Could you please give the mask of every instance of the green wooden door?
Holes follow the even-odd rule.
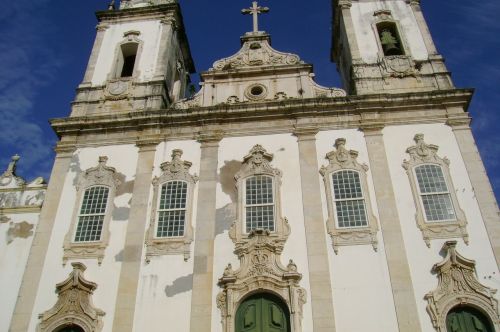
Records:
[[[288,310],[281,300],[269,294],[259,294],[249,298],[242,303],[238,309],[236,315],[236,323],[235,321],[236,332],[290,332],[290,327]]]
[[[447,332],[494,332],[487,318],[479,311],[469,307],[460,307],[452,310],[447,316]]]

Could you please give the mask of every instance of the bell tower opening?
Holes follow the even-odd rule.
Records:
[[[129,43],[123,44],[120,47],[120,52],[117,65],[117,78],[123,78],[132,77],[133,75],[136,61],[138,48],[138,43],[133,42]]]
[[[377,30],[384,55],[387,56],[392,56],[405,55],[405,53],[401,42],[401,38],[398,32],[397,25],[393,22],[381,22],[377,24]]]

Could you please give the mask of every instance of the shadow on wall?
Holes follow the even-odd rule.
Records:
[[[221,186],[222,191],[230,197],[231,202],[225,206],[216,210],[216,217],[215,234],[216,236],[224,233],[224,231],[229,230],[236,217],[237,194],[234,177],[241,168],[242,162],[235,160],[225,161],[223,166],[220,168],[219,177],[218,179]]]
[[[181,293],[187,292],[192,290],[193,282],[193,274],[189,274],[191,275],[184,276],[174,280],[172,284],[165,287],[165,293],[167,297],[173,297]]]

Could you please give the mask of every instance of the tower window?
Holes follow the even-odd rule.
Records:
[[[138,43],[132,42],[134,43],[127,43],[121,45],[121,53],[118,60],[117,69],[117,76],[122,78],[129,77],[133,76],[136,60],[138,48]]]
[[[383,52],[385,56],[391,56],[404,55],[405,53],[402,44],[401,40],[396,24],[393,22],[382,22],[377,25],[377,29],[379,37]]]

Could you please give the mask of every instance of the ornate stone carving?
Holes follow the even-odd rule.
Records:
[[[111,216],[111,211],[116,190],[121,183],[116,172],[115,168],[106,165],[108,158],[105,156],[100,156],[98,162],[98,166],[88,169],[80,175],[76,186],[77,194],[71,225],[69,230],[65,237],[64,246],[63,265],[70,259],[79,258],[96,258],[100,264],[104,256],[104,252],[109,240],[109,223]],[[93,242],[74,242],[74,236],[78,221],[78,215],[84,192],[89,188],[96,185],[108,187],[109,189],[106,211],[102,229],[101,240]]]
[[[49,332],[58,330],[66,326],[77,325],[82,328],[85,332],[97,332],[102,330],[102,318],[105,314],[102,310],[95,308],[92,302],[92,295],[97,287],[95,283],[88,281],[84,278],[85,265],[81,263],[76,262],[72,264],[73,270],[66,280],[56,285],[56,292],[58,296],[57,303],[49,310],[39,315],[40,322],[37,328],[37,332]]]
[[[179,109],[183,110],[196,107],[200,107],[201,106],[202,98],[202,93],[203,89],[202,89],[192,97],[191,98],[183,99],[173,104],[173,108],[175,109]]]
[[[447,241],[443,247],[443,251],[446,252],[446,256],[442,262],[434,265],[433,272],[437,274],[438,280],[438,287],[424,296],[428,303],[427,311],[431,318],[434,328],[439,332],[446,332],[446,318],[450,310],[457,306],[471,306],[479,309],[490,318],[496,330],[500,330],[500,317],[498,311],[498,302],[493,295],[498,291],[480,284],[476,276],[475,265],[475,261],[467,259],[460,255],[456,250],[457,241]]]
[[[378,223],[372,211],[366,175],[369,167],[365,164],[360,164],[357,160],[358,152],[353,150],[348,150],[345,148],[346,138],[338,138],[335,142],[335,146],[336,150],[330,152],[325,156],[329,161],[329,165],[321,167],[320,173],[323,177],[326,192],[329,215],[327,222],[328,231],[331,237],[334,251],[338,254],[339,246],[371,244],[376,251],[378,247],[377,231],[378,233]],[[336,220],[336,216],[334,202],[332,179],[332,174],[341,170],[353,170],[358,173],[361,184],[364,202],[366,210],[367,226],[354,228],[342,227],[338,227]]]
[[[160,167],[162,171],[162,176],[153,178],[153,206],[146,241],[146,261],[149,262],[153,256],[166,255],[174,255],[179,254],[184,255],[184,260],[188,260],[190,256],[190,245],[193,240],[193,228],[191,222],[192,206],[194,186],[198,179],[197,175],[192,175],[188,172],[193,163],[181,159],[183,151],[179,149],[173,149],[171,157],[172,161],[162,163]],[[156,237],[157,221],[159,198],[161,187],[165,182],[177,180],[186,182],[188,186],[187,190],[184,235],[177,237]]]
[[[330,98],[341,97],[345,97],[347,94],[345,90],[337,88],[330,88],[324,87],[318,84],[314,81],[312,75],[311,77],[310,75],[309,80],[313,89],[314,97],[326,97]]]
[[[437,154],[439,148],[437,145],[425,143],[423,134],[416,134],[414,138],[416,145],[409,147],[406,151],[410,156],[410,160],[404,160],[402,165],[408,175],[416,207],[416,218],[417,224],[422,233],[426,245],[430,247],[431,239],[442,239],[462,237],[465,243],[468,243],[468,234],[466,228],[467,223],[465,214],[459,205],[449,170],[450,161],[446,158],[440,158]],[[424,209],[418,189],[418,185],[414,171],[415,167],[423,164],[440,165],[450,195],[456,217],[455,221],[433,222],[426,222]]]
[[[247,243],[236,247],[235,253],[240,261],[240,268],[235,271],[229,263],[218,283],[222,290],[217,296],[217,306],[221,312],[223,329],[224,332],[235,332],[234,319],[238,307],[246,297],[252,294],[269,292],[278,296],[290,307],[292,331],[301,331],[302,309],[303,305],[306,301],[306,291],[298,285],[303,275],[298,273],[296,264],[291,259],[287,267],[282,265],[280,257],[283,247],[281,242],[275,240],[267,230],[254,230],[249,234]]]
[[[245,42],[239,52],[230,57],[216,61],[210,71],[220,71],[241,69],[245,69],[262,66],[283,66],[299,64],[303,63],[297,55],[279,52],[271,47],[267,39],[260,40],[249,40]]]
[[[121,0],[120,3],[120,9],[125,9],[141,7],[153,6],[158,5],[171,4],[176,3],[176,0]]]
[[[112,100],[119,100],[127,98],[129,93],[131,83],[129,79],[112,79],[114,80],[110,80],[107,82],[106,91],[106,98]]]
[[[256,175],[266,175],[273,178],[273,191],[275,206],[275,231],[269,235],[275,240],[277,246],[283,246],[290,232],[290,228],[287,219],[281,216],[281,196],[280,192],[281,180],[282,175],[281,171],[271,166],[273,155],[268,153],[261,145],[255,145],[244,158],[240,171],[236,173],[235,178],[239,197],[238,208],[238,218],[232,225],[229,232],[230,237],[236,245],[237,248],[247,242],[249,235],[244,233],[245,214],[243,201],[245,197],[244,186],[244,182],[248,177]]]
[[[24,185],[25,183],[24,179],[23,179],[15,174],[16,167],[18,162],[20,158],[20,156],[16,154],[16,155],[12,156],[11,161],[8,166],[6,170],[4,172],[0,177],[0,188],[3,187],[11,187],[15,186],[19,187]]]
[[[397,55],[393,56],[385,56],[379,58],[379,65],[382,71],[382,75],[385,77],[403,78],[409,76],[418,77],[419,71],[415,62],[411,56],[407,55]]]

